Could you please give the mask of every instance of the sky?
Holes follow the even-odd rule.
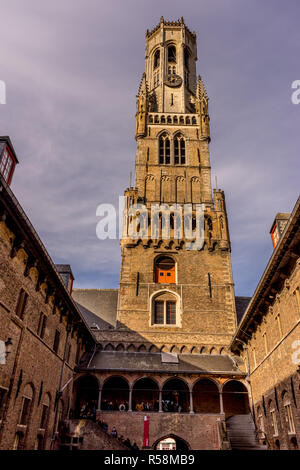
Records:
[[[197,71],[203,77],[210,100],[212,182],[217,175],[218,186],[225,191],[232,248],[232,261],[236,295],[251,296],[272,253],[272,245],[269,233],[270,227],[277,212],[291,212],[299,194],[300,105],[291,103],[292,82],[300,79],[299,59],[300,55],[299,0],[168,0],[109,0],[54,0],[42,2],[38,0],[0,0],[1,21],[0,36],[0,79],[6,82],[6,105],[0,104],[0,135],[10,135],[19,159],[12,185],[13,190],[55,262],[71,264],[77,288],[118,288],[120,265],[119,240],[99,240],[96,236],[96,207],[102,203],[117,204],[119,197],[129,185],[130,172],[134,169],[136,147],[135,126],[136,95],[144,67],[145,31],[157,25],[162,15],[169,22],[183,16],[188,27],[197,34],[198,54]]]

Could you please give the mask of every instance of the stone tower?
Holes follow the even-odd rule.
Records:
[[[137,148],[135,170],[135,186],[126,190],[125,227],[121,244],[122,257],[117,320],[117,331],[127,334],[135,332],[137,339],[153,344],[149,349],[175,352],[217,354],[224,353],[236,328],[236,320],[229,237],[224,192],[217,189],[212,192],[209,148],[210,136],[208,105],[208,97],[201,77],[196,75],[197,47],[195,33],[190,31],[185,24],[183,18],[176,22],[168,22],[161,18],[160,24],[146,34],[145,68],[137,95],[136,132]],[[189,244],[184,231],[178,232],[176,218],[171,209],[169,238],[162,236],[164,218],[159,215],[159,228],[156,232],[152,228],[151,208],[154,204],[181,207],[189,207],[192,212],[191,226],[195,228],[196,206],[202,204],[204,209],[204,243],[201,249],[188,249]],[[143,204],[147,210],[145,225],[136,227],[141,236],[131,236],[128,227],[132,221],[132,215],[126,211],[134,204]]]

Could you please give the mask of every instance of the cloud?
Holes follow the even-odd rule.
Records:
[[[134,170],[135,151],[135,97],[144,66],[144,32],[156,25],[161,15],[168,19],[184,17],[190,29],[196,31],[198,38],[198,71],[204,78],[209,95],[212,133],[211,154],[212,176],[218,175],[218,185],[225,190],[231,234],[233,268],[237,294],[250,295],[254,290],[272,249],[268,231],[276,212],[291,210],[298,196],[299,188],[299,136],[298,127],[300,106],[291,105],[291,82],[300,78],[298,65],[300,36],[298,24],[299,1],[290,0],[289,7],[280,0],[226,1],[191,0],[183,5],[179,0],[147,3],[135,0],[119,1],[102,2],[91,0],[41,2],[37,0],[18,1],[11,0],[0,7],[6,20],[2,22],[0,49],[2,67],[0,77],[7,84],[7,104],[0,106],[0,134],[10,134],[21,162],[14,177],[13,189],[55,261],[70,263],[75,274],[77,287],[118,287],[120,252],[119,241],[99,241],[96,237],[96,207],[103,202],[117,204],[118,198],[129,184],[129,172]]]

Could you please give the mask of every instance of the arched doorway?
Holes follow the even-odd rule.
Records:
[[[217,385],[212,381],[208,379],[199,379],[195,384],[193,388],[193,406],[194,412],[199,413],[213,413],[220,414],[220,404],[219,391]]]
[[[163,437],[154,443],[153,448],[155,450],[166,450],[187,451],[190,449],[189,444],[183,439],[175,435],[171,434]]]
[[[132,407],[133,411],[159,411],[159,389],[157,383],[153,379],[149,378],[141,378],[135,383],[133,388],[132,403]]]
[[[162,391],[162,411],[167,412],[189,412],[189,391],[188,387],[183,380],[179,379],[169,379],[164,385]]]
[[[117,376],[113,376],[108,379],[104,384],[102,390],[101,410],[118,411],[128,411],[129,395],[129,386],[127,381],[122,377]]]
[[[228,416],[246,414],[250,414],[250,408],[249,403],[248,392],[245,386],[240,382],[235,380],[231,380],[226,382],[223,388],[223,403],[225,415]]]
[[[76,382],[76,395],[75,418],[90,419],[95,417],[98,403],[99,386],[98,381],[93,375],[89,375],[78,378]]]

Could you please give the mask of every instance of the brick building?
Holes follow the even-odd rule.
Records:
[[[67,416],[70,403],[75,366],[86,350],[90,349],[94,342],[93,337],[71,296],[72,274],[68,266],[55,266],[45,248],[7,183],[11,180],[8,173],[6,180],[1,171],[0,177],[0,340],[3,347],[0,365],[0,449],[49,449],[52,439],[56,437],[59,422]],[[0,137],[0,152],[6,152],[5,146],[15,156],[10,139]],[[64,279],[58,274],[61,269]]]
[[[270,231],[272,238],[274,251],[236,332],[232,341],[231,348],[234,353],[239,354],[247,364],[256,421],[262,440],[266,440],[270,449],[298,449],[300,440],[300,332],[300,295],[299,291],[300,281],[300,197],[291,214],[278,213]]]
[[[299,203],[291,216],[281,213],[271,230],[275,251],[253,298],[235,297],[231,263],[231,249],[224,192],[217,188],[212,191],[209,145],[210,135],[208,97],[201,77],[196,75],[197,46],[195,33],[190,31],[183,21],[167,22],[162,17],[160,23],[146,34],[145,68],[137,96],[136,131],[137,148],[134,186],[126,188],[121,245],[121,268],[119,289],[72,289],[74,277],[68,265],[55,265],[9,187],[17,158],[8,137],[0,138],[0,313],[1,317],[0,338],[5,359],[0,366],[0,448],[54,448],[111,449],[124,448],[124,444],[111,439],[93,420],[104,423],[109,432],[116,426],[118,433],[141,447],[156,449],[255,449],[266,441],[271,446],[279,446],[260,432],[260,444],[251,412],[254,408],[258,428],[268,429],[268,415],[274,420],[274,413],[286,413],[289,438],[278,437],[280,449],[297,447],[299,420],[296,409],[299,392],[299,381],[295,365],[282,369],[280,360],[296,339],[298,319],[294,306],[299,306],[298,234]],[[262,347],[274,348],[271,336],[279,324],[282,329],[276,352],[270,349],[263,356]],[[264,324],[269,314],[268,333]],[[270,308],[275,301],[275,314]]]
[[[87,396],[98,402],[97,416],[111,426],[115,425],[121,434],[130,436],[140,447],[144,445],[144,416],[149,415],[150,436],[148,446],[154,448],[169,444],[160,442],[171,437],[176,443],[177,449],[218,449],[223,446],[222,430],[226,419],[233,415],[249,416],[248,383],[243,363],[231,354],[228,347],[237,326],[234,288],[231,265],[231,251],[224,192],[219,189],[212,191],[209,148],[210,138],[208,98],[201,76],[196,76],[197,47],[196,35],[189,30],[182,19],[177,22],[168,22],[161,18],[160,24],[146,34],[145,68],[137,95],[136,132],[137,149],[134,186],[126,189],[121,246],[121,266],[119,290],[74,290],[73,295],[82,313],[90,324],[97,341],[97,348],[78,369],[78,375],[74,384],[73,411],[78,416]],[[188,227],[193,231],[199,227],[198,208],[204,211],[203,242],[196,245],[194,232],[188,234]],[[191,215],[189,220],[179,215],[188,209]],[[238,299],[239,310],[245,307],[245,299]],[[155,220],[153,208],[160,206]],[[164,231],[169,225],[170,233],[166,237]],[[133,210],[139,205],[139,214]]]

